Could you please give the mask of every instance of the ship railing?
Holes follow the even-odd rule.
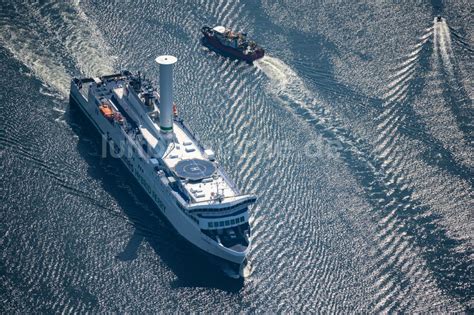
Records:
[[[76,85],[80,84],[81,83],[90,83],[94,82],[94,79],[92,78],[74,78],[73,80]]]
[[[256,202],[257,198],[255,195],[249,194],[244,194],[238,195],[203,200],[193,203],[188,204],[192,207],[188,210],[192,212],[197,212],[203,209],[212,209],[212,211],[218,211],[222,210],[223,211],[231,207],[235,207],[236,208],[244,205],[248,206]],[[227,205],[226,202],[232,203],[231,199],[237,199],[232,206]]]
[[[216,163],[217,164],[217,168],[220,173],[220,174],[224,179],[226,182],[237,195],[240,195],[241,193],[240,191],[234,183],[230,178],[226,172],[220,164]]]
[[[239,209],[244,208],[256,202],[256,197],[252,195],[243,195],[241,196],[226,197],[218,200],[216,199],[212,199],[205,201],[199,201],[202,202],[214,202],[211,204],[197,208],[190,209],[191,212],[233,212]],[[231,199],[239,198],[243,199],[236,203],[230,206],[229,206],[223,201],[233,198]],[[242,198],[246,196],[248,198]]]
[[[73,78],[72,82],[75,86],[79,92],[84,98],[86,100],[88,100],[88,95],[90,84],[91,83],[92,83],[95,81],[91,78]]]

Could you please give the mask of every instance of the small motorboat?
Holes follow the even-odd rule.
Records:
[[[201,30],[204,36],[205,42],[220,52],[226,53],[230,56],[249,62],[252,62],[264,56],[264,50],[253,41],[247,40],[247,33],[237,32],[233,31],[223,26],[217,26],[213,28],[206,26],[204,26]]]

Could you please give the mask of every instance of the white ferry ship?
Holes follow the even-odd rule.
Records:
[[[71,83],[70,97],[81,109],[109,144],[112,152],[122,160],[124,164],[156,205],[156,209],[162,213],[181,236],[203,251],[228,263],[233,271],[232,276],[238,276],[250,247],[249,207],[256,202],[256,196],[240,192],[218,163],[212,150],[202,146],[198,138],[178,115],[173,99],[172,83],[173,79],[172,72],[177,59],[172,56],[161,56],[155,59],[160,69],[159,83],[160,89],[159,94],[149,80],[144,79],[139,72],[135,75],[128,71],[94,78],[74,78]]]

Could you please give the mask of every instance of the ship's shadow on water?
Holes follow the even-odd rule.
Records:
[[[176,275],[177,279],[173,280],[170,285],[174,288],[185,287],[205,287],[214,288],[233,293],[239,292],[242,288],[244,283],[243,279],[233,279],[226,276],[219,266],[212,263],[212,258],[189,243],[178,234],[167,220],[155,207],[153,201],[149,198],[119,159],[109,156],[103,157],[99,154],[91,154],[91,147],[101,153],[102,147],[101,137],[95,128],[74,102],[70,100],[65,116],[67,122],[79,138],[77,146],[79,154],[89,165],[88,175],[100,181],[104,190],[111,195],[123,211],[127,218],[135,229],[124,248],[117,248],[116,263],[126,263],[140,258],[140,248],[144,241],[148,243],[165,266],[158,266],[158,268],[168,268]],[[119,186],[116,180],[117,176],[124,185]]]

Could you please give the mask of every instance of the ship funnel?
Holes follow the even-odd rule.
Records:
[[[173,76],[172,72],[173,68],[173,64],[176,63],[177,59],[176,57],[168,55],[164,55],[156,58],[155,61],[159,64],[160,70],[159,80],[160,90],[160,100],[159,104],[160,116],[160,128],[161,132],[166,133],[172,132],[173,126]]]

